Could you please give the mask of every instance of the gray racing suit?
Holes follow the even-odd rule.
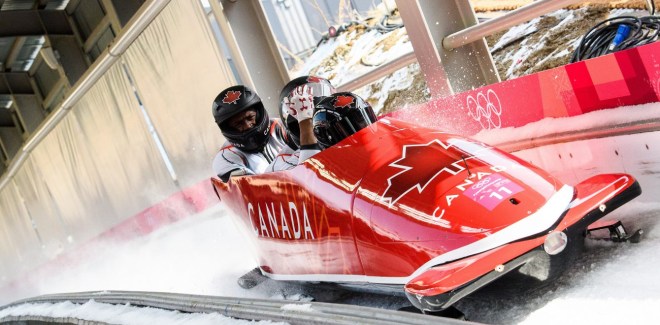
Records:
[[[270,133],[271,135],[269,141],[260,152],[251,153],[245,152],[235,147],[228,142],[226,142],[216,155],[213,161],[213,170],[220,179],[227,183],[230,176],[262,174],[267,171],[270,164],[273,163],[280,150],[286,145],[283,139],[285,130],[278,119],[271,119]]]

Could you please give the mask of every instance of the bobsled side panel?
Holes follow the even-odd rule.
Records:
[[[258,175],[231,178],[225,191],[216,187],[222,199],[234,213],[244,231],[255,246],[261,269],[269,275],[326,274],[363,274],[362,268],[355,247],[350,206],[352,199],[352,188],[348,185],[327,184],[327,179],[319,175],[323,172],[312,164],[306,164],[288,171]]]

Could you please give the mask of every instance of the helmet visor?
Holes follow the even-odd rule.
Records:
[[[366,110],[362,109],[356,109],[348,112],[342,117],[341,123],[345,125],[347,130],[351,130],[352,131],[349,135],[354,133],[362,129],[371,124],[375,121],[375,117],[371,117]]]
[[[315,118],[326,121],[324,126],[315,129],[315,134],[319,142],[326,147],[331,146],[359,131],[372,123],[375,119],[370,118],[367,113],[361,110],[356,110],[349,112],[345,115],[337,119],[338,115],[332,114],[322,110],[317,113],[319,115]]]

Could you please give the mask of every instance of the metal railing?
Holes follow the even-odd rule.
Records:
[[[99,303],[148,307],[192,313],[216,313],[228,317],[250,320],[266,320],[286,322],[292,324],[381,324],[385,325],[406,324],[476,324],[464,321],[415,313],[360,306],[315,302],[307,302],[229,297],[195,295],[172,293],[117,291],[69,293],[47,295],[21,300],[5,306],[0,309],[27,304],[71,302],[77,304],[82,304],[92,300]],[[294,305],[303,305],[296,309]],[[1,324],[6,319],[0,319]]]
[[[62,102],[54,110],[24,144],[13,159],[7,170],[0,180],[0,190],[2,190],[15,174],[26,159],[28,155],[52,130],[67,114],[70,110],[82,97],[108,70],[119,58],[119,57],[137,38],[157,15],[166,7],[170,0],[153,0],[141,7],[137,14],[128,24],[110,47],[85,73]]]
[[[527,21],[545,14],[562,8],[568,5],[579,2],[583,2],[585,0],[538,0],[528,5],[524,6],[498,17],[488,20],[484,22],[467,28],[447,36],[443,39],[442,44],[444,48],[449,49],[457,48],[498,32],[510,27]]]
[[[376,81],[381,78],[389,75],[398,70],[416,62],[418,62],[414,52],[410,52],[400,56],[391,61],[372,70],[365,74],[343,83],[337,87],[337,91],[351,91],[367,85]]]
[[[500,16],[490,19],[447,36],[443,40],[442,45],[447,49],[457,48],[498,32],[505,29],[567,6],[568,5],[585,1],[583,0],[538,0],[528,5],[524,6]],[[351,91],[369,84],[381,78],[391,74],[395,71],[413,63],[418,62],[414,52],[410,52],[399,57],[379,67],[353,79],[338,86],[337,89],[341,91]]]

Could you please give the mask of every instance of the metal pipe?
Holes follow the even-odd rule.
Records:
[[[266,320],[286,322],[292,324],[340,324],[344,325],[355,324],[407,324],[414,325],[437,324],[461,324],[465,322],[448,318],[384,309],[351,305],[316,302],[299,302],[295,301],[195,295],[174,293],[154,292],[105,291],[101,292],[89,292],[52,294],[20,300],[4,306],[0,306],[0,310],[11,307],[27,304],[70,302],[76,304],[82,304],[92,300],[98,303],[138,306],[180,311],[190,313],[216,313],[228,317],[251,320]],[[293,305],[308,305],[303,308],[297,309],[284,307]]]
[[[352,91],[371,83],[377,80],[413,63],[418,62],[414,52],[409,52],[411,53],[404,54],[393,60],[372,70],[365,74],[337,86],[337,91]]]
[[[140,9],[121,32],[105,54],[97,60],[91,68],[87,70],[83,76],[74,86],[72,91],[62,103],[61,106],[66,109],[71,108],[109,69],[148,26],[163,9],[169,4],[170,0],[155,0]]]
[[[660,132],[660,117],[655,119],[643,120],[618,124],[613,124],[605,126],[558,133],[550,133],[538,136],[531,137],[527,136],[501,143],[495,142],[488,143],[496,146],[500,149],[509,152],[516,152],[524,150],[537,148],[551,145],[604,138],[608,138],[643,133]]]
[[[26,155],[35,148],[37,144],[43,140],[47,134],[49,134],[52,130],[64,117],[68,113],[68,109],[61,106],[50,115],[49,115],[46,120],[39,128],[31,137],[31,138],[24,143],[21,150],[19,154],[22,155]]]
[[[118,56],[124,53],[128,46],[133,43],[155,17],[169,4],[170,0],[154,0],[144,4],[117,37],[114,44],[90,67],[74,86],[62,103],[55,108],[53,113],[39,127],[23,145],[21,150],[16,154],[8,168],[0,180],[0,190],[4,187],[26,159],[29,152],[35,148],[64,117],[75,104],[107,71],[119,58]]]
[[[442,44],[445,49],[454,49],[473,42],[482,38],[488,36],[512,26],[525,22],[542,15],[562,8],[573,3],[585,1],[583,0],[538,0],[528,5],[524,6],[500,16],[467,28],[447,36],[443,39]]]
[[[124,53],[128,48],[170,2],[170,0],[154,0],[153,2],[140,8],[126,26],[121,32],[109,50],[109,53],[114,56],[118,56]]]
[[[27,159],[27,155],[22,154],[22,153],[23,152],[19,151],[16,158],[11,162],[13,162],[8,168],[5,172],[5,174],[1,180],[0,181],[0,189],[4,188],[14,175],[17,171],[19,166]]]
[[[105,52],[108,54],[101,57],[94,62],[92,69],[88,69],[83,76],[82,82],[77,82],[74,86],[69,94],[58,106],[58,108],[68,110],[72,108],[107,71],[114,63],[118,61],[118,57],[112,55],[108,52]]]

